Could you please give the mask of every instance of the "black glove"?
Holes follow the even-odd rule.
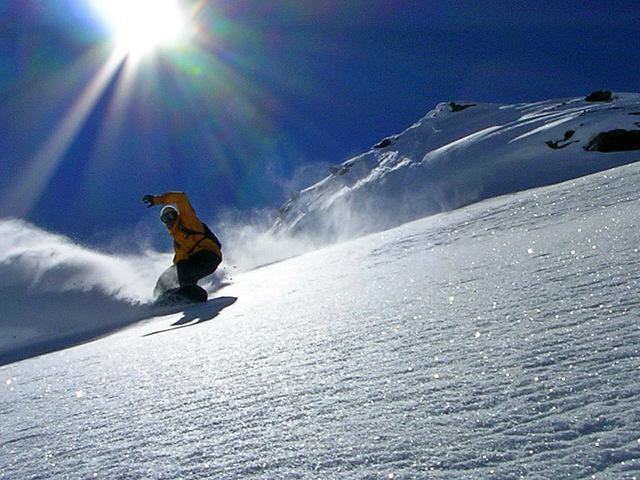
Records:
[[[143,200],[144,203],[148,205],[146,206],[149,208],[155,205],[154,195],[144,195]]]

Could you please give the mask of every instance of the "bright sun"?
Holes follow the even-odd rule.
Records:
[[[150,52],[159,47],[164,47],[174,45],[184,36],[186,25],[185,17],[178,0],[90,0],[94,8],[106,22],[116,38],[117,45],[128,54],[136,56],[141,56]]]

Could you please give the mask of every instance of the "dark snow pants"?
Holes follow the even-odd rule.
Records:
[[[190,285],[195,285],[201,279],[213,273],[221,262],[221,258],[215,252],[203,250],[192,255],[186,259],[176,263],[179,286],[182,287]]]

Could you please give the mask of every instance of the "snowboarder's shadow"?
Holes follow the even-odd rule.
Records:
[[[184,315],[168,328],[148,333],[142,336],[144,337],[176,330],[182,328],[198,325],[208,321],[214,318],[224,309],[232,305],[237,301],[237,297],[218,297],[201,304],[186,307],[182,313]]]

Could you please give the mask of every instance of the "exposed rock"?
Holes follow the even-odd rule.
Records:
[[[577,143],[577,141],[569,142],[567,141],[572,138],[575,133],[575,130],[567,130],[564,134],[563,140],[553,141],[546,141],[545,144],[553,149],[560,149],[564,148],[573,143]],[[566,142],[562,144],[561,142]]]
[[[612,92],[607,90],[599,90],[593,92],[584,98],[588,102],[610,102],[612,99]]]
[[[559,141],[546,141],[545,144],[550,147],[550,148],[555,150],[564,148],[571,144],[577,142],[570,142],[562,144],[561,145]]]
[[[588,151],[609,152],[640,150],[640,130],[630,130],[616,129],[598,134],[592,138],[584,149]]]
[[[372,147],[375,149],[379,149],[387,147],[393,144],[393,142],[392,138],[388,137],[387,137]]]
[[[450,106],[452,112],[458,112],[474,106],[476,106],[476,104],[457,104],[454,102],[449,102],[449,108]]]

